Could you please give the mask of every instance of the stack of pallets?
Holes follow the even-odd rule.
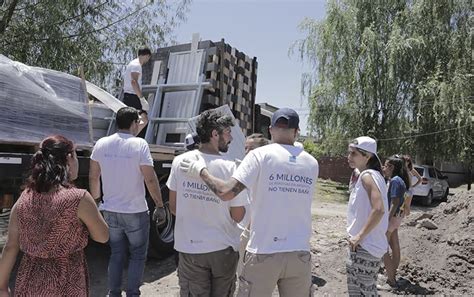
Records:
[[[227,104],[231,109],[236,119],[236,124],[241,128],[244,135],[248,135],[254,132],[255,122],[255,104],[257,73],[257,69],[258,65],[256,57],[251,58],[244,53],[229,45],[222,39],[220,42],[202,41],[198,43],[198,49],[205,51],[205,58],[203,70],[206,80],[212,84],[212,87],[203,92],[200,111],[202,111]],[[152,63],[148,63],[144,65],[143,74],[143,83],[147,84],[151,81],[151,77],[153,61],[162,61],[160,71],[159,77],[166,81],[167,71],[166,67],[168,58],[170,53],[174,53],[185,52],[191,50],[191,44],[184,44],[158,49],[151,59]]]
[[[219,106],[225,104],[229,105],[239,125],[245,134],[253,133],[252,129],[254,120],[254,109],[256,89],[257,69],[258,64],[255,57],[251,58],[223,41],[221,41],[213,48],[207,50],[207,64],[205,68],[206,79],[212,83],[212,88],[204,92],[203,103]]]

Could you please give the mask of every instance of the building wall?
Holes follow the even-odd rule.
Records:
[[[330,179],[330,180],[342,183],[348,183],[352,172],[352,170],[348,165],[346,157],[322,157],[317,159],[320,167],[319,174],[319,178],[326,179]]]
[[[469,171],[469,165],[461,163],[445,162],[440,163],[442,164],[435,164],[435,166],[439,168],[442,173],[448,177],[448,182],[451,187],[457,187],[463,184],[468,183],[470,179],[472,182],[472,171],[474,170]]]

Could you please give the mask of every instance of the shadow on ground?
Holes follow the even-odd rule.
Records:
[[[399,278],[397,282],[398,286],[397,290],[393,292],[398,294],[409,295],[432,295],[436,293],[432,290],[430,290],[419,285],[411,282],[407,279],[403,278]]]
[[[321,278],[314,275],[312,275],[312,284],[316,285],[318,287],[323,287],[327,282],[327,281]]]
[[[92,297],[101,297],[106,296],[108,292],[107,287],[107,271],[108,261],[110,254],[110,249],[108,245],[96,243],[91,240],[89,244],[86,248],[86,255],[89,268],[90,282],[90,291]],[[143,280],[144,283],[150,283],[160,279],[172,273],[176,270],[176,266],[174,256],[172,256],[162,260],[148,259],[146,265]],[[123,273],[122,288],[126,289],[126,283],[127,267],[125,267]]]

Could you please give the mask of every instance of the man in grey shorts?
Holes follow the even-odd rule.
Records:
[[[227,152],[229,144],[232,140],[231,128],[234,124],[232,118],[227,115],[223,115],[216,111],[210,110],[202,113],[197,124],[197,133],[201,141],[199,149],[189,151],[175,158],[172,165],[171,172],[167,185],[170,190],[169,198],[171,211],[176,214],[175,235],[175,248],[179,253],[178,276],[181,296],[211,296],[220,297],[233,296],[236,280],[236,270],[239,257],[238,252],[241,231],[236,224],[245,216],[245,207],[248,203],[246,192],[231,201],[221,201],[200,178],[190,176],[179,170],[180,161],[184,158],[201,158],[212,173],[226,178],[230,178],[236,167],[235,161],[226,159],[220,152]]]
[[[243,271],[239,278],[239,287],[238,296],[271,296],[276,284],[282,297],[310,296],[312,289],[311,272],[310,238],[312,233],[311,206],[319,169],[318,162],[301,148],[293,145],[298,134],[299,116],[293,109],[283,108],[276,111],[272,118],[270,132],[274,143],[254,149],[248,153],[231,178],[220,179],[207,169],[202,159],[184,159],[179,166],[191,176],[200,176],[208,186],[224,201],[232,201],[234,197],[246,188],[250,191],[251,202],[250,206],[251,212],[250,238],[246,250]]]

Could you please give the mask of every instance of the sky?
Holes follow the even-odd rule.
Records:
[[[300,126],[302,135],[306,135],[306,121],[308,113],[307,101],[301,95],[301,74],[310,70],[308,66],[301,63],[297,55],[289,56],[289,49],[294,42],[305,36],[298,28],[299,23],[306,17],[318,20],[324,19],[326,0],[195,0],[190,4],[187,20],[176,29],[176,39],[178,43],[190,43],[193,33],[200,33],[201,40],[220,41],[223,37],[227,43],[251,57],[257,57],[258,64],[256,102],[261,103],[265,102],[278,107],[292,107],[300,114]]]

